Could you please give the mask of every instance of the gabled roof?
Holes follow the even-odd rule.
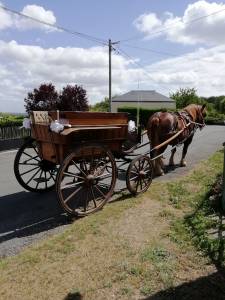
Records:
[[[134,90],[132,91],[131,91],[122,95],[114,97],[112,100],[112,102],[170,102],[174,103],[174,100],[159,93],[154,90]]]

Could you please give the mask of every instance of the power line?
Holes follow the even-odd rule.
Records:
[[[123,44],[123,47],[127,47],[144,51],[159,54],[159,55],[168,56],[174,58],[185,58],[185,56],[189,55],[189,53],[183,54],[185,55],[180,55],[166,52],[162,51],[152,50],[154,49],[145,48],[137,46],[125,44]],[[192,58],[193,61],[200,61],[210,63],[215,63],[220,64],[224,62],[218,61],[210,61],[206,59],[202,58]]]
[[[132,60],[132,63],[137,64],[135,65],[142,69],[147,76],[152,80],[153,80],[152,76],[148,73],[150,72],[147,72],[144,66],[134,60],[134,58],[133,58],[123,50],[120,48],[121,49],[116,49],[119,55],[120,53],[121,55],[126,57]],[[164,88],[163,86],[163,89],[167,91],[167,92],[169,91],[168,88]],[[162,83],[161,82],[161,86],[162,88]]]
[[[98,43],[102,45],[108,45],[107,41],[103,39],[99,38],[83,33],[66,28],[61,26],[52,24],[30,16],[4,6],[0,5],[0,8],[4,10],[13,14],[19,15],[21,17],[26,18],[38,23],[63,31],[70,34],[78,36],[78,37],[82,38]]]
[[[183,24],[190,24],[198,21],[211,16],[219,13],[225,11],[225,7],[224,9],[219,10],[213,13],[206,15],[193,19],[190,21],[183,22]],[[151,36],[156,35],[163,32],[170,30],[172,28],[176,27],[174,25],[180,22],[180,20],[175,22],[174,21],[171,25],[173,26],[169,26],[163,28],[163,29],[151,32],[152,33],[148,35],[148,37]],[[125,42],[132,40],[141,39],[142,37],[136,35],[130,38],[121,40],[120,42],[122,43]]]
[[[148,52],[150,52],[165,56],[170,56],[174,57],[178,56],[178,55],[162,51],[155,50],[153,49],[145,48],[137,46],[127,44],[123,44],[123,47],[127,47],[135,49],[142,50]]]

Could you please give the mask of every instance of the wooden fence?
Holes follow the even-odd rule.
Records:
[[[27,136],[30,136],[30,130],[28,129],[23,128],[16,126],[11,126],[9,127],[0,127],[0,140],[14,139],[23,138]]]

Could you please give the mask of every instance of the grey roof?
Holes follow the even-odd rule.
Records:
[[[131,91],[122,95],[114,97],[112,100],[112,102],[174,102],[174,100],[159,93],[153,90],[135,90]]]

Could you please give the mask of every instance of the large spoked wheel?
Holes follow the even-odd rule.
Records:
[[[54,188],[56,179],[57,169],[57,165],[49,161],[41,159],[38,153],[37,145],[35,140],[29,139],[24,143],[18,151],[15,158],[14,163],[14,172],[17,180],[21,186],[30,191],[35,192],[45,192],[50,190]]]
[[[91,145],[89,146],[84,146],[77,149],[66,157],[58,172],[56,186],[57,195],[61,205],[68,214],[76,216],[85,216],[102,208],[111,196],[115,187],[116,177],[116,164],[113,156],[110,152],[100,145]]]
[[[141,156],[136,157],[130,164],[127,171],[126,181],[127,187],[131,194],[136,195],[146,191],[149,187],[152,181],[153,173],[153,168],[152,163],[149,157],[145,155],[141,155]]]

